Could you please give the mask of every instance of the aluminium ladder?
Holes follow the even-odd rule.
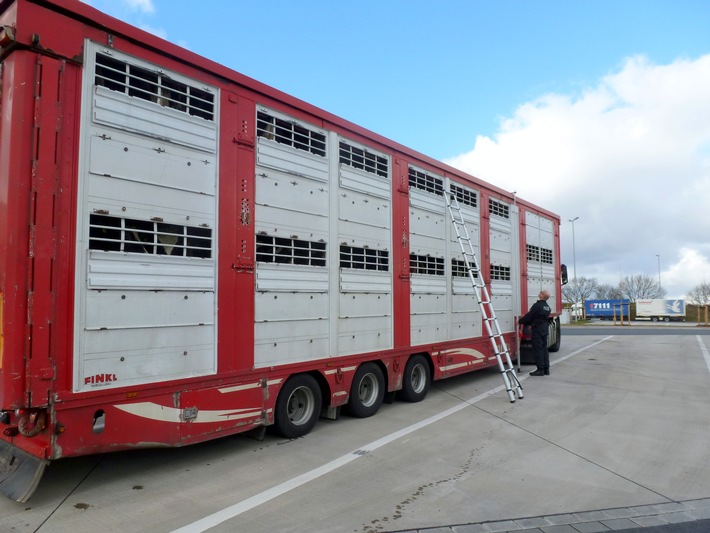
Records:
[[[472,283],[481,311],[486,330],[492,345],[503,380],[511,403],[515,402],[516,397],[523,399],[523,391],[510,358],[510,351],[501,331],[490,296],[481,272],[479,266],[462,212],[455,194],[450,192],[445,192],[447,206],[463,256],[465,265],[469,278]]]

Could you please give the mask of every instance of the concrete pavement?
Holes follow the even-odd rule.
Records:
[[[611,531],[630,533],[701,533],[710,532],[710,497],[705,497],[631,506],[623,506],[579,512],[548,514],[537,516],[524,516],[507,519],[455,524],[446,526],[401,531],[421,533],[591,533]],[[707,350],[710,345],[710,336],[698,337],[699,356],[705,360],[705,369],[699,369],[700,380],[687,382],[691,386],[705,387],[710,378],[710,363]],[[663,400],[664,393],[671,394],[672,387],[663,387],[659,392],[659,410],[664,403],[676,404],[674,397]],[[682,424],[698,425],[707,428],[707,415],[704,422],[680,416],[676,419]],[[668,375],[669,381],[683,380],[683,376],[674,371]],[[676,473],[666,472],[660,467],[658,477],[677,477]],[[647,367],[663,370],[663,365],[658,366],[658,359],[654,358]],[[687,430],[680,426],[667,426],[668,430],[683,433]],[[546,378],[533,378],[536,384],[547,383]],[[592,383],[579,384],[585,386],[591,385],[600,376],[590,375]],[[630,455],[626,462],[632,463],[637,459]],[[553,376],[555,371],[554,367],[560,360],[555,361],[553,356]],[[635,417],[645,416],[643,412],[636,412]],[[676,324],[683,326],[697,326],[687,323]],[[710,480],[704,479],[703,486]],[[635,416],[627,412],[625,416]]]

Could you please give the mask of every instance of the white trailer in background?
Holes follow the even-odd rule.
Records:
[[[685,301],[681,299],[641,299],[636,301],[636,319],[656,321],[663,321],[668,322],[672,320],[677,321],[685,321]]]

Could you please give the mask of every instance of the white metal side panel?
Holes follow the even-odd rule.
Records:
[[[387,349],[393,347],[393,289],[391,256],[392,242],[391,171],[385,176],[376,173],[373,167],[366,168],[353,166],[366,161],[340,157],[338,161],[332,163],[332,172],[338,176],[338,187],[334,194],[333,215],[335,223],[331,228],[335,233],[334,249],[338,250],[342,244],[356,255],[374,251],[387,253],[386,271],[367,268],[361,262],[355,266],[348,261],[346,267],[338,263],[337,276],[332,279],[338,283],[338,290],[334,295],[333,307],[337,314],[337,322],[332,324],[333,348],[336,355],[347,355]],[[381,158],[380,163],[387,161],[386,166],[380,166],[379,170],[389,169],[389,158],[371,149],[335,135],[333,141],[341,150],[344,145],[359,152],[364,159],[366,153]]]
[[[452,260],[456,260],[461,267],[464,259],[459,242],[447,211],[449,257],[446,267],[451,278],[450,312],[449,319],[449,338],[454,339],[477,337],[481,336],[482,326],[480,308],[472,281],[468,275],[462,276],[454,276],[450,271],[452,267]],[[480,243],[480,210],[477,206],[478,198],[478,192],[461,184],[449,183],[450,192],[456,186],[458,204],[466,229],[460,229],[462,239],[468,238],[479,263],[481,262]],[[466,203],[461,197],[461,193],[469,193],[468,200],[476,199],[476,206]],[[464,241],[464,247],[468,251],[468,246]]]
[[[217,122],[188,113],[188,103],[170,107],[159,84],[168,77],[171,88],[180,83],[214,97],[211,117],[218,117],[218,90],[123,53],[87,41],[82,104],[76,262],[74,391],[82,391],[158,382],[216,373],[216,260]],[[106,86],[97,86],[100,68],[117,73]],[[97,54],[109,59],[112,68],[97,67]],[[150,74],[150,83],[132,76],[136,70]],[[203,237],[199,253],[193,247],[197,233]],[[165,97],[148,97],[150,90]],[[130,96],[132,91],[145,97]]]
[[[445,295],[447,291],[446,284],[446,280],[444,276],[439,276],[420,274],[412,274],[410,281],[410,289],[412,294],[430,294]]]
[[[482,324],[480,311],[472,311],[470,312],[454,312],[451,317],[450,335],[452,339],[473,338],[482,336]]]
[[[392,295],[392,279],[390,271],[372,271],[360,269],[340,268],[340,288],[338,300],[337,345],[337,355],[345,355],[390,348],[393,344]]]
[[[324,293],[328,292],[328,274],[326,270],[321,268],[307,266],[280,264],[265,263],[257,265],[256,274],[256,291],[261,292],[295,292]]]
[[[257,292],[255,296],[255,366],[259,368],[279,364],[327,357],[328,353],[328,292],[317,293],[313,292],[272,292]]]
[[[351,318],[374,317],[381,319],[385,317],[390,317],[392,312],[391,301],[385,294],[367,293],[352,293],[341,299],[340,318],[345,319]],[[387,318],[383,321],[389,321]]]
[[[410,253],[422,255],[435,255],[441,257],[445,257],[447,221],[445,210],[445,201],[443,197],[414,189],[410,189],[410,217],[409,221],[410,239]]]
[[[391,181],[381,176],[358,170],[347,165],[339,164],[340,184],[341,189],[346,189],[363,193],[370,198],[379,198],[383,200],[389,205],[391,190]]]
[[[423,314],[411,316],[411,342],[413,346],[445,341],[447,334],[447,326],[446,313],[440,314]]]
[[[154,103],[110,90],[104,87],[94,87],[93,123],[133,133],[141,137],[148,137],[208,153],[216,153],[217,131],[214,124]],[[127,62],[133,61],[130,57]]]
[[[371,198],[364,194],[352,191],[341,191],[339,198],[339,214],[341,222],[341,231],[347,235],[361,236],[368,241],[373,238],[379,241],[389,242],[392,215],[389,202],[376,198]]]
[[[258,304],[255,318],[256,322],[283,322],[290,321],[323,320],[327,319],[327,293],[310,293],[306,294],[290,292],[283,293],[257,292],[255,298]]]
[[[539,292],[542,290],[542,283],[540,278],[536,278],[528,277],[528,302],[527,310],[537,301]],[[549,304],[553,302],[548,301]]]
[[[474,301],[471,305],[479,306],[475,299],[475,290],[472,282],[469,277],[454,277],[452,280],[452,295],[462,295],[462,299],[466,300],[470,299]],[[456,311],[456,308],[453,310]]]
[[[254,363],[258,368],[329,357],[329,271],[326,266],[258,261],[256,265],[255,328]],[[330,236],[329,224],[330,204],[329,158],[311,153],[266,137],[259,137],[257,147],[255,228],[257,233],[278,239],[297,239],[310,242],[328,243]],[[299,122],[269,110],[271,114],[295,124]],[[310,130],[321,131],[311,125],[303,125]],[[330,265],[331,259],[326,257],[324,265]]]
[[[446,312],[446,301],[445,294],[419,294],[412,298],[411,315],[418,315],[445,314]]]
[[[214,323],[195,326],[178,325],[166,327],[134,328],[102,330],[87,329],[83,343],[85,354],[84,364],[80,368],[78,378],[81,383],[81,389],[114,388],[203,375],[214,372]]]
[[[342,269],[341,292],[339,301],[338,340],[338,354],[343,355],[368,351],[391,348],[393,341],[391,276],[389,272],[371,272],[354,269]]]
[[[340,290],[344,293],[363,293],[390,294],[392,291],[392,277],[389,272],[377,271],[371,271],[359,269],[341,268],[340,277]]]
[[[452,287],[450,323],[450,335],[452,339],[456,339],[480,336],[482,323],[480,309],[474,287],[469,277],[453,277],[451,283]]]
[[[159,291],[149,292],[138,290],[106,291],[90,291],[87,297],[87,312],[86,329],[95,331],[110,329],[122,330],[145,327],[146,323],[159,328],[179,325],[202,326],[207,324],[195,322],[195,315],[210,316],[214,309],[214,300],[211,292],[178,291]],[[211,320],[208,324],[212,324],[215,320]]]
[[[91,141],[91,151],[96,157],[92,157],[90,171],[95,174],[112,177],[194,193],[214,196],[214,170],[216,163],[216,155],[172,145],[168,142],[156,139],[152,142],[138,141],[135,136],[119,132],[112,132],[110,136],[92,136]]]
[[[514,318],[513,301],[514,275],[513,252],[512,219],[491,215],[490,220],[490,256],[492,269],[497,266],[508,270],[511,279],[507,280],[497,279],[489,279],[491,290],[491,299],[502,332],[508,332],[513,330]]]
[[[260,368],[271,366],[312,360],[327,357],[329,348],[328,339],[329,330],[327,319],[316,320],[308,319],[299,320],[295,319],[281,322],[255,322],[255,344],[254,349],[255,367]]]
[[[474,251],[478,257],[480,254],[480,219],[478,210],[474,210],[466,207],[467,206],[459,206],[464,217],[469,238],[471,242]],[[462,260],[462,256],[456,233],[452,228],[450,232],[450,243],[449,245],[454,257],[458,257]],[[463,234],[460,237],[465,238]]]
[[[256,231],[275,236],[298,238],[314,241],[328,241],[328,184],[308,177],[291,175],[281,170],[257,167],[256,196],[257,210]]]
[[[494,282],[491,282],[491,297],[501,331],[504,332],[509,332],[514,330],[513,296],[511,284],[504,282]]]
[[[371,351],[388,349],[392,347],[392,340],[393,335],[391,318],[387,316],[380,317],[374,316],[365,316],[338,319],[338,337],[339,355],[357,354]]]
[[[157,217],[168,223],[185,224],[187,221],[190,226],[199,226],[203,224],[214,227],[215,216],[214,212],[215,198],[214,191],[211,195],[183,191],[176,189],[161,187],[139,182],[108,177],[92,172],[90,181],[86,184],[87,206],[92,212],[107,211],[112,215],[141,220],[150,220]],[[160,190],[160,204],[155,204],[156,190]]]
[[[539,254],[536,260],[526,259],[526,264],[528,276],[528,308],[536,301],[538,293],[544,289],[548,290],[551,296],[548,302],[553,312],[559,312],[556,308],[556,295],[557,291],[556,276],[556,269],[554,263],[555,254],[554,227],[552,220],[537,215],[533,213],[526,213],[526,244],[539,248]],[[547,259],[542,258],[542,253],[546,251]]]
[[[327,158],[309,153],[259,136],[257,146],[257,165],[283,171],[296,176],[301,176],[325,183],[329,182],[328,165]]]
[[[410,280],[410,331],[411,341],[414,345],[430,343],[446,340],[450,323],[448,299],[449,287],[447,281],[450,277],[450,260],[444,259],[444,275],[440,276],[412,273]],[[409,211],[410,253],[415,255],[448,258],[447,243],[447,229],[450,224],[446,210],[446,203],[443,196],[414,188],[410,188]]]
[[[211,261],[195,258],[171,257],[167,262],[165,257],[146,254],[121,254],[90,249],[87,271],[87,285],[89,289],[145,289],[153,291],[162,290],[197,290],[214,292],[215,288],[214,267]],[[87,299],[92,298],[88,294]]]
[[[424,344],[446,340],[448,316],[447,309],[447,298],[446,281],[443,276],[412,275],[411,279],[412,287],[412,293],[410,299],[410,332],[413,345]]]

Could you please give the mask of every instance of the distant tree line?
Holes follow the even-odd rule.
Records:
[[[667,293],[650,275],[635,275],[624,277],[616,287],[609,284],[600,284],[593,278],[579,277],[575,279],[570,279],[568,284],[563,287],[562,295],[564,304],[582,303],[591,299],[622,299],[626,298],[634,302],[639,299],[645,299],[664,298]],[[688,303],[701,306],[710,305],[710,283],[703,281],[689,291],[686,297]]]

